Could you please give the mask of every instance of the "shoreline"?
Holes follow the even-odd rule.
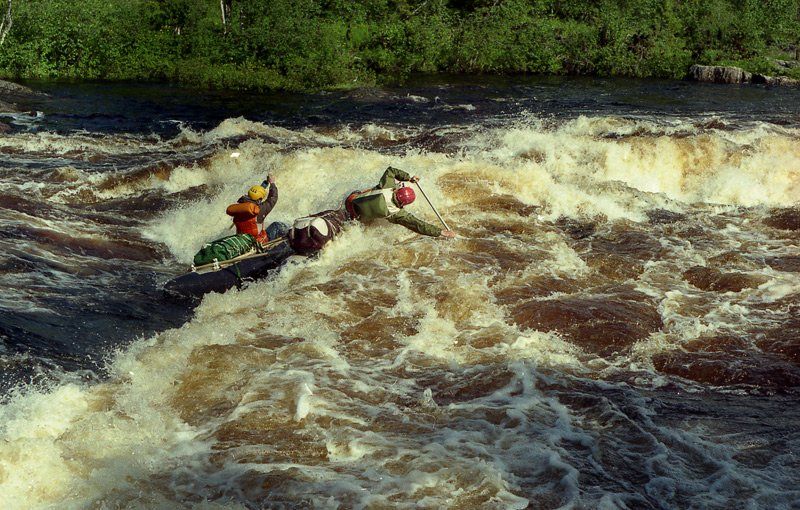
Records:
[[[788,4],[741,3],[725,0],[713,4],[676,2],[654,3],[643,1],[596,4],[581,2],[532,3],[519,0],[487,2],[430,2],[418,0],[398,4],[290,2],[280,9],[244,2],[167,2],[171,8],[157,9],[153,3],[112,0],[77,6],[71,2],[17,3],[12,28],[0,54],[0,76],[15,79],[64,79],[169,82],[210,89],[305,92],[347,90],[365,87],[401,86],[417,73],[463,73],[485,75],[538,75],[684,79],[693,63],[740,67],[751,73],[800,79],[800,48],[796,27],[796,6]],[[764,78],[766,84],[783,84],[780,80]]]
[[[687,69],[686,75],[682,78],[669,78],[653,76],[641,76],[582,74],[496,73],[413,73],[399,81],[387,83],[353,83],[348,86],[335,85],[328,87],[301,89],[286,87],[273,88],[258,86],[241,87],[233,86],[222,87],[199,81],[160,79],[119,79],[65,78],[44,79],[36,77],[0,77],[0,111],[11,113],[21,113],[15,103],[20,100],[47,96],[47,94],[26,85],[47,84],[91,84],[106,83],[112,85],[156,85],[202,91],[217,92],[313,94],[338,92],[355,93],[365,90],[403,88],[417,83],[429,81],[442,82],[436,78],[445,78],[444,82],[476,82],[483,78],[488,81],[503,80],[512,80],[516,78],[611,80],[652,80],[681,83],[703,83],[733,85],[760,85],[769,88],[800,88],[800,80],[783,75],[773,75],[751,72],[736,66],[694,64]]]

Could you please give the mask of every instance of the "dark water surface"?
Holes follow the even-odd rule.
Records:
[[[0,389],[0,508],[799,508],[800,467],[797,399],[800,369],[800,90],[658,81],[549,78],[421,77],[406,87],[302,95],[196,91],[160,85],[30,83],[50,95],[20,106],[37,114],[0,116],[13,129],[0,137]],[[339,205],[346,192],[374,184],[388,164],[420,174],[426,191],[460,235],[453,241],[412,237],[398,226],[351,227],[316,260],[296,259],[271,279],[193,303],[175,302],[161,293],[162,283],[181,273],[202,243],[229,233],[224,207],[267,173],[275,175],[282,197],[270,219],[285,221]],[[423,203],[412,212],[435,222]]]
[[[60,132],[85,131],[101,133],[156,133],[166,136],[177,135],[179,122],[204,130],[213,128],[225,119],[240,116],[260,122],[292,128],[362,123],[437,126],[471,121],[483,123],[517,117],[523,112],[540,117],[571,118],[580,115],[659,115],[669,117],[690,116],[704,118],[719,115],[728,120],[769,122],[781,125],[795,125],[799,122],[796,90],[791,88],[772,88],[752,86],[723,86],[676,81],[545,77],[486,77],[432,76],[417,79],[407,87],[394,89],[366,89],[344,92],[328,92],[311,95],[193,90],[172,86],[141,84],[81,84],[27,83],[33,88],[48,93],[50,97],[32,101],[22,106],[47,113],[40,128]],[[476,109],[458,108],[470,104]]]

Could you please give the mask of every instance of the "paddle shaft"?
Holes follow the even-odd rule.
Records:
[[[439,220],[445,228],[447,230],[451,230],[450,228],[439,213],[426,194],[423,189],[420,185],[419,182],[415,182],[416,185],[421,192],[428,203]]]

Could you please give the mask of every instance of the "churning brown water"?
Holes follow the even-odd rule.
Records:
[[[456,508],[796,508],[800,503],[799,411],[800,351],[800,129],[786,125],[603,115],[546,120],[521,114],[487,128],[475,123],[419,128],[388,123],[289,129],[239,118],[226,120],[210,131],[185,130],[175,138],[20,133],[0,140],[0,151],[87,159],[110,170],[96,173],[62,164],[31,177],[5,180],[17,191],[3,194],[9,222],[32,231],[38,245],[69,246],[85,255],[172,269],[174,275],[204,241],[226,234],[225,205],[269,171],[275,175],[282,197],[270,219],[285,221],[337,205],[348,191],[374,184],[388,164],[421,175],[424,189],[459,235],[455,240],[423,238],[394,225],[352,226],[317,259],[294,258],[272,278],[204,299],[182,326],[140,338],[108,359],[107,376],[89,383],[65,376],[44,388],[17,388],[0,408],[0,508]],[[20,203],[55,182],[59,191],[41,200],[48,209],[91,208],[95,217],[57,221]],[[35,302],[28,285],[4,291],[6,305]],[[79,263],[50,249],[48,260],[76,266],[64,272],[80,278]],[[138,161],[133,171],[111,171],[114,160]],[[436,219],[421,199],[411,209],[431,222]],[[103,216],[102,204],[117,204],[121,212]]]

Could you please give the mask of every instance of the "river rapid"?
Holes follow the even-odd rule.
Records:
[[[800,507],[800,105],[800,91],[666,82],[577,79],[450,80],[431,78],[408,87],[300,96],[201,93],[158,86],[32,84],[51,94],[23,106],[42,115],[5,116],[12,130],[0,137],[0,509],[484,508],[489,509],[787,509]],[[389,164],[418,175],[429,197],[459,236],[453,240],[420,237],[396,225],[351,226],[316,259],[294,257],[273,277],[192,303],[174,301],[160,291],[164,282],[182,273],[201,244],[229,233],[225,207],[269,172],[275,176],[281,197],[269,220],[285,221],[339,205],[349,191],[374,185]],[[437,220],[422,199],[410,211],[433,223]]]

